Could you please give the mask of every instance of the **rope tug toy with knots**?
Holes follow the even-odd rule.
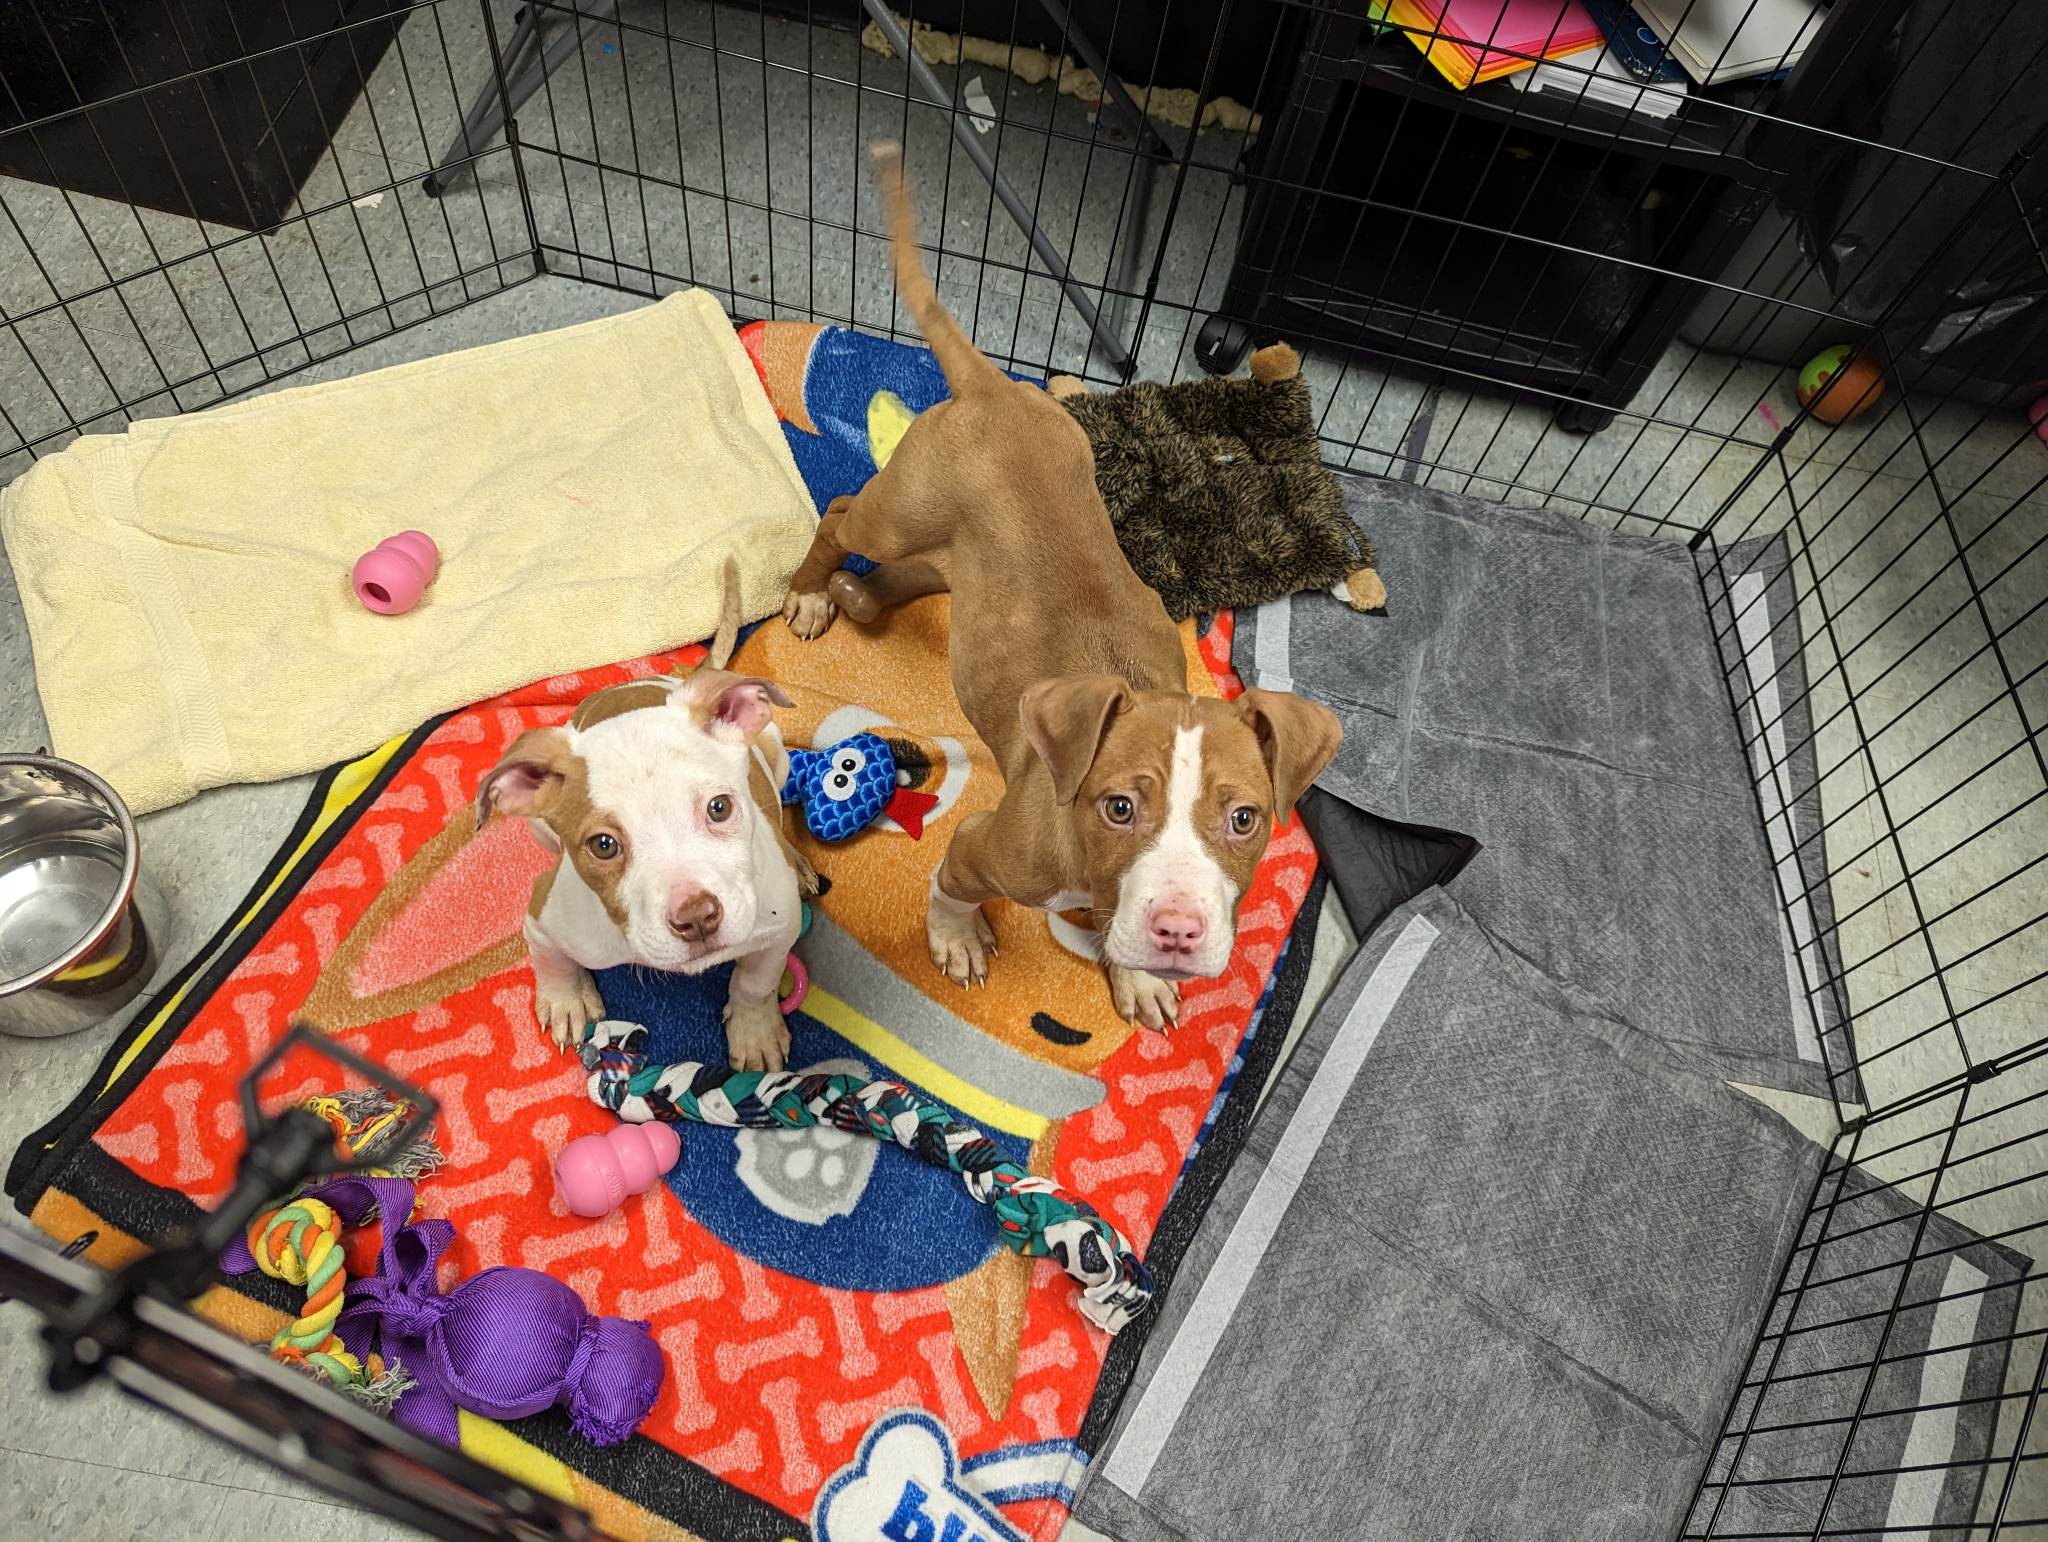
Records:
[[[318,1200],[298,1199],[260,1215],[250,1226],[247,1241],[261,1271],[307,1291],[307,1299],[297,1318],[274,1336],[270,1353],[282,1361],[301,1363],[337,1385],[360,1384],[364,1379],[364,1366],[346,1351],[332,1330],[340,1311],[346,1277],[341,1246],[341,1225],[331,1208]]]
[[[249,1254],[260,1271],[308,1292],[303,1309],[273,1339],[269,1352],[281,1362],[297,1365],[375,1407],[389,1404],[412,1384],[402,1368],[372,1353],[366,1360],[351,1353],[335,1331],[346,1283],[342,1220],[329,1205],[305,1192],[304,1184],[293,1198],[252,1218],[244,1237]],[[312,1097],[298,1105],[324,1119],[333,1131],[336,1153],[347,1160],[371,1150],[408,1125],[412,1107],[373,1088]],[[408,1151],[394,1169],[371,1168],[376,1175],[416,1178],[439,1166],[439,1153],[429,1140]]]
[[[994,1212],[1003,1244],[1026,1257],[1052,1256],[1081,1289],[1080,1310],[1111,1335],[1145,1310],[1152,1296],[1151,1273],[1128,1239],[1084,1200],[1004,1156],[994,1141],[921,1092],[900,1083],[841,1074],[742,1071],[694,1062],[649,1063],[645,1047],[648,1030],[637,1024],[609,1019],[586,1028],[580,1050],[591,1099],[628,1122],[694,1122],[730,1128],[792,1129],[823,1125],[897,1144],[927,1162],[959,1175],[971,1197]]]

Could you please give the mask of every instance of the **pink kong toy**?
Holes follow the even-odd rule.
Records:
[[[436,544],[422,532],[408,530],[387,539],[358,559],[353,568],[352,585],[361,603],[370,610],[385,614],[400,614],[413,608],[437,573],[440,559]]]
[[[628,1196],[648,1191],[680,1159],[682,1138],[670,1125],[658,1123],[620,1124],[601,1135],[586,1135],[568,1143],[555,1159],[554,1172],[558,1191],[572,1214],[587,1218],[601,1218],[620,1206]]]

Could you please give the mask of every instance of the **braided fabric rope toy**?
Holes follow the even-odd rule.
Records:
[[[389,1403],[412,1384],[401,1368],[372,1354],[366,1363],[348,1351],[335,1331],[346,1283],[341,1220],[329,1205],[304,1193],[305,1185],[294,1198],[253,1218],[244,1235],[249,1254],[264,1273],[307,1291],[306,1306],[271,1342],[272,1357],[302,1367],[373,1406]],[[407,1127],[413,1107],[372,1087],[307,1098],[298,1105],[326,1120],[333,1132],[337,1155],[350,1159],[375,1148]],[[404,1153],[394,1169],[374,1168],[373,1175],[417,1178],[440,1166],[440,1151],[428,1139]]]
[[[833,1073],[757,1072],[691,1062],[648,1064],[644,1026],[609,1019],[586,1029],[581,1052],[591,1099],[629,1122],[693,1122],[732,1128],[790,1129],[824,1125],[894,1143],[931,1164],[959,1175],[971,1197],[993,1210],[1003,1244],[1026,1257],[1052,1256],[1081,1289],[1080,1310],[1096,1325],[1112,1335],[1145,1310],[1153,1294],[1150,1271],[1124,1235],[1083,1200],[1005,1156],[992,1140],[929,1097],[900,1083]]]

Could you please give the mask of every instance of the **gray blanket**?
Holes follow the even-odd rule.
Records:
[[[1685,547],[1606,532],[1561,513],[1488,505],[1403,483],[1347,479],[1347,504],[1378,546],[1390,596],[1388,616],[1360,616],[1326,595],[1304,594],[1240,615],[1234,662],[1250,683],[1305,692],[1340,712],[1347,738],[1320,786],[1383,816],[1470,832],[1485,848],[1455,883],[1461,902],[1509,944],[1626,1020],[1705,1055],[1733,1078],[1824,1095],[1821,1039],[1836,1023],[1834,1003],[1804,977],[1782,918],[1774,872],[1694,566]]]
[[[1852,1167],[1828,1172],[1790,1263],[1792,1281],[1806,1280],[1801,1291],[1775,1300],[1766,1332],[1746,1369],[1707,1483],[1688,1520],[1687,1531],[1715,1537],[1814,1532],[1824,1524],[1830,1535],[1958,1536],[1977,1515],[2005,1384],[2010,1336],[2030,1261],[1934,1211],[1923,1218],[1919,1204]],[[1808,1258],[1825,1224],[1828,1236],[1817,1257]]]
[[[1125,1542],[1232,1542],[1263,1537],[1640,1539],[1675,1534],[1716,1445],[1724,1469],[1735,1442],[1718,1440],[1728,1402],[1744,1379],[1764,1382],[1769,1354],[1751,1357],[1782,1258],[1800,1233],[1824,1152],[1723,1080],[1702,1057],[1634,1030],[1505,948],[1439,889],[1390,916],[1326,998],[1169,1286],[1119,1423],[1075,1507],[1080,1520]],[[1888,1301],[1899,1274],[1876,1267],[1907,1245],[1909,1207],[1850,1172],[1862,1251],[1826,1253],[1828,1286],[1809,1294],[1773,1373],[1759,1425],[1833,1417],[1835,1424],[1753,1437],[1715,1534],[1779,1529],[1761,1520],[1816,1507],[1826,1484],[1769,1482],[1832,1472],[1859,1388],[1847,1373],[1793,1376],[1869,1358],[1869,1321],[1828,1326]],[[1901,1313],[1872,1410],[1910,1406],[1929,1368],[1967,1393],[1998,1385],[2004,1348],[1986,1344],[1931,1360],[1929,1343],[1967,1345],[2011,1326],[2014,1290],[1976,1300],[1969,1334],[1938,1304]],[[1975,1501],[1973,1471],[1859,1481],[1838,1496],[1834,1517],[1954,1521]],[[1864,1425],[1849,1470],[1892,1464],[1941,1435],[1959,1459],[1986,1447],[1991,1411],[1971,1404],[1931,1434],[1906,1415]],[[1990,1279],[2017,1279],[2013,1258],[1938,1222],[1955,1251],[1917,1265],[1906,1302],[1931,1300],[1955,1258]]]

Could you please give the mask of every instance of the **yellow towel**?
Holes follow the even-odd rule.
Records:
[[[748,618],[775,610],[816,524],[811,503],[761,386],[725,315],[707,294],[692,290],[627,314],[177,418],[137,423],[121,436],[86,436],[0,492],[0,527],[22,596],[54,750],[103,774],[138,812],[168,806],[212,785],[287,777],[355,755],[433,715],[551,675],[647,653],[709,635],[719,616],[724,558],[737,557]],[[354,559],[387,536],[412,527],[430,534],[443,554],[439,576],[415,611],[394,618],[363,609],[349,585]]]

